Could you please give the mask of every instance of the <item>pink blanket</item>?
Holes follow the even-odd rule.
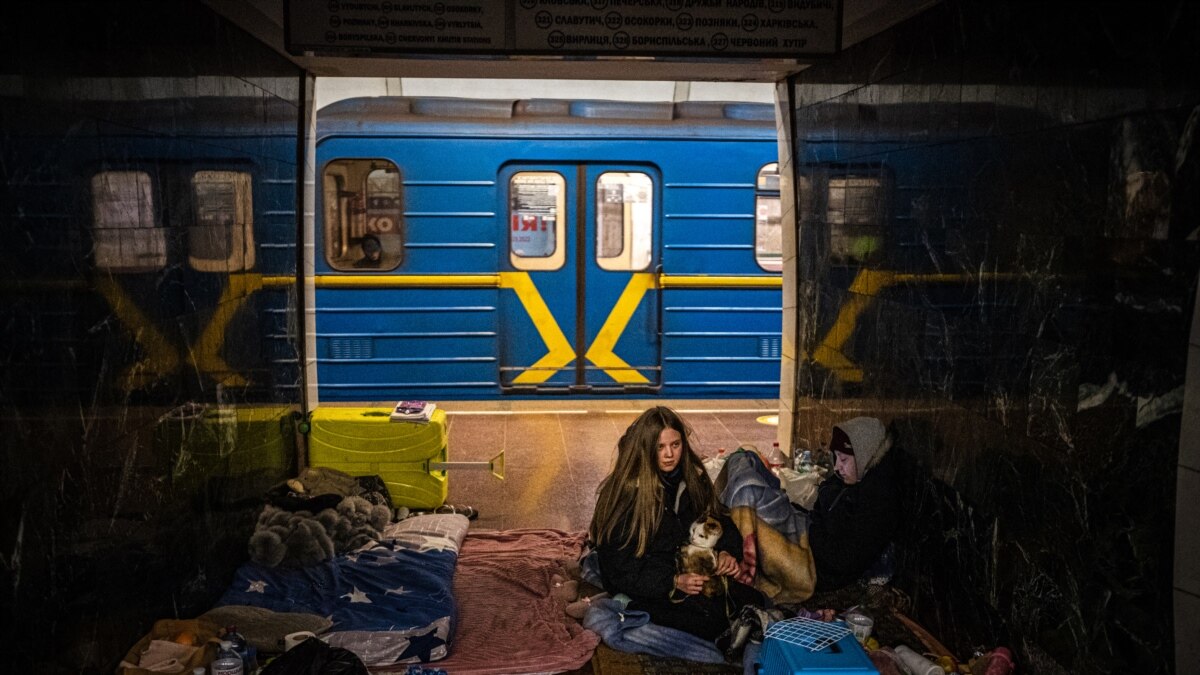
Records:
[[[549,596],[554,574],[566,577],[561,561],[580,557],[585,535],[545,529],[518,529],[501,531],[470,530],[460,551],[453,587],[458,610],[458,621],[449,656],[428,666],[459,675],[493,675],[503,673],[555,673],[579,668],[589,661],[600,638],[564,613],[564,603]]]

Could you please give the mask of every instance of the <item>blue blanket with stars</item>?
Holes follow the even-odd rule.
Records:
[[[389,525],[378,543],[304,569],[267,568],[250,562],[242,566],[217,605],[249,605],[282,612],[303,612],[327,617],[334,623],[328,632],[320,637],[331,645],[353,650],[368,667],[433,661],[446,657],[457,619],[452,584],[459,550],[468,528],[467,517],[455,514],[422,515]]]

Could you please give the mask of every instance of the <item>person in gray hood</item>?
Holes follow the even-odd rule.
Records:
[[[836,590],[855,582],[879,559],[900,525],[899,464],[891,453],[895,434],[875,417],[856,417],[833,427],[830,448],[834,455],[834,470],[819,487],[817,499],[810,512],[808,533],[816,570],[816,592]]]

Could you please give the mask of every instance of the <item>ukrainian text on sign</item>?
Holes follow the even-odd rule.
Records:
[[[509,55],[655,55],[714,58],[733,57],[784,58],[835,53],[839,48],[841,0],[507,0],[453,0],[449,2],[407,2],[403,0],[288,0],[288,49],[293,52],[446,53]]]
[[[743,55],[789,57],[810,54],[833,54],[837,48],[839,5],[836,0],[519,0],[514,8],[514,48],[518,53],[640,53],[721,57]]]
[[[351,0],[289,0],[288,45],[296,51],[343,51],[348,50],[409,52],[502,51],[506,48],[505,5],[501,2],[466,0],[458,2],[405,2],[400,0],[363,1]]]

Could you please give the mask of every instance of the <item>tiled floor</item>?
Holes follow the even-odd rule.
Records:
[[[524,528],[550,528],[568,531],[585,530],[590,522],[598,483],[609,471],[619,436],[641,411],[653,405],[667,405],[677,410],[693,428],[693,445],[701,455],[715,454],[719,447],[734,448],[746,442],[767,450],[776,437],[776,426],[759,421],[760,417],[777,415],[777,400],[700,401],[642,401],[638,400],[560,401],[539,401],[446,402],[440,405],[448,412],[450,461],[487,461],[503,449],[506,463],[506,479],[498,480],[484,470],[451,469],[448,503],[474,506],[481,514],[471,528],[507,529]]]

